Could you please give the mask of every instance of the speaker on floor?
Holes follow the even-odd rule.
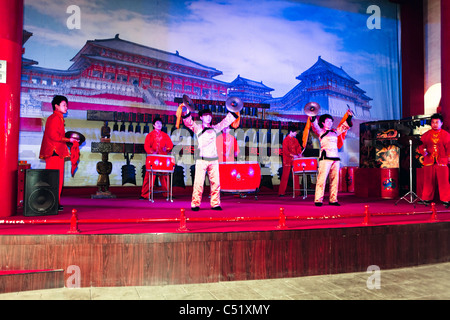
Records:
[[[24,216],[54,215],[58,214],[59,198],[58,196],[59,192],[59,170],[53,169],[26,169],[25,182],[24,209]]]

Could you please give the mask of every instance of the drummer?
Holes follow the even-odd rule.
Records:
[[[212,112],[208,109],[201,109],[198,114],[202,124],[195,123],[187,106],[185,111],[183,107],[183,114],[182,116],[184,125],[194,132],[198,139],[198,155],[195,164],[195,173],[191,206],[192,211],[199,211],[202,197],[205,178],[207,171],[210,182],[210,190],[211,196],[210,203],[212,210],[222,210],[220,198],[220,186],[219,165],[216,142],[217,134],[225,128],[230,126],[239,116],[234,112],[229,112],[225,118],[221,122],[216,125],[212,125]]]
[[[67,112],[69,103],[67,97],[59,95],[55,95],[52,100],[51,105],[52,103],[53,113],[48,118],[45,125],[45,129],[41,145],[39,158],[45,160],[46,165],[44,169],[55,169],[59,170],[59,185],[58,196],[59,204],[58,211],[62,211],[63,207],[60,203],[61,194],[64,181],[64,176],[65,160],[71,158],[67,144],[68,142],[72,143],[79,142],[78,140],[72,137],[67,139],[65,136],[65,125],[64,116]]]
[[[159,116],[152,120],[153,127],[153,131],[147,134],[144,144],[144,148],[147,154],[158,155],[166,155],[170,153],[173,148],[173,144],[170,138],[166,133],[161,130],[163,126],[162,120]],[[146,171],[142,187],[141,192],[140,200],[148,199],[150,194],[149,181],[149,171]],[[160,177],[161,186],[167,193],[168,189],[168,176],[163,176],[165,177]],[[151,184],[151,188],[153,188],[155,179],[155,174]]]
[[[297,129],[294,125],[289,125],[288,129],[288,133],[283,142],[282,146],[283,158],[282,175],[278,193],[279,197],[285,196],[285,193],[287,186],[294,159],[297,158],[302,157],[302,149],[298,140],[296,137],[297,133]],[[300,190],[299,177],[297,174],[296,179],[294,175],[293,177],[295,186],[295,190],[296,189]]]
[[[216,142],[217,151],[219,159],[219,162],[232,162],[236,160],[240,152],[237,140],[234,136],[230,134],[232,128],[229,126],[222,130],[222,134],[217,137]]]

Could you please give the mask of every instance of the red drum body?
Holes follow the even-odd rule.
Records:
[[[347,191],[352,193],[355,192],[355,184],[354,177],[355,171],[357,167],[347,167]]]
[[[399,170],[396,168],[388,169],[390,168],[382,168],[381,171],[381,198],[386,199],[394,199],[398,197],[399,195],[399,179],[398,181],[399,174]]]
[[[260,187],[261,179],[261,171],[260,166],[258,162],[227,162],[225,163],[219,163],[220,181],[221,187],[221,191],[228,192],[249,192],[254,191]]]
[[[317,172],[318,168],[318,163],[317,158],[311,157],[307,157],[303,158],[298,158],[293,160],[293,173],[312,172]]]
[[[338,191],[341,192],[347,192],[348,190],[348,184],[347,167],[341,167],[340,170],[339,174],[339,178]]]
[[[154,172],[172,172],[174,171],[175,163],[175,159],[173,156],[167,155],[158,155],[148,154],[146,160],[146,170],[151,170]]]

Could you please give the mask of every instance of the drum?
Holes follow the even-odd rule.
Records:
[[[260,166],[258,162],[227,162],[225,163],[219,163],[220,181],[221,187],[221,191],[228,192],[252,192],[256,190],[260,187],[261,179],[261,171]]]
[[[146,160],[146,170],[151,170],[154,172],[159,172],[163,173],[172,172],[174,171],[175,163],[175,159],[173,156],[169,155],[162,155],[148,154]]]
[[[398,197],[399,195],[399,183],[398,178],[399,176],[398,172],[399,172],[397,168],[382,168],[381,171],[381,198],[386,199],[394,199]]]
[[[313,157],[306,157],[302,158],[297,158],[293,160],[293,167],[292,169],[294,173],[311,172],[317,172],[318,167],[318,163],[317,158]]]
[[[348,178],[347,171],[347,167],[341,167],[340,170],[339,174],[339,178],[338,191],[341,192],[347,192],[348,190],[348,181],[347,183]]]
[[[355,192],[355,184],[354,177],[355,171],[357,167],[346,167],[347,169],[347,191],[352,193]]]

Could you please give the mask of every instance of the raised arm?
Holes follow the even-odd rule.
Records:
[[[187,111],[187,113],[182,115],[182,118],[184,125],[195,133],[196,133],[201,130],[199,126],[193,119],[190,111]]]
[[[352,120],[353,114],[349,109],[340,122],[336,130],[337,134],[339,135],[343,133],[348,131],[352,126]]]
[[[311,124],[311,128],[315,134],[319,137],[326,131],[318,125],[318,119],[315,115],[315,117],[310,117]]]
[[[228,112],[227,116],[219,123],[218,124],[213,126],[214,130],[218,133],[222,131],[225,128],[231,125],[238,117],[238,116],[236,113],[232,112]]]

